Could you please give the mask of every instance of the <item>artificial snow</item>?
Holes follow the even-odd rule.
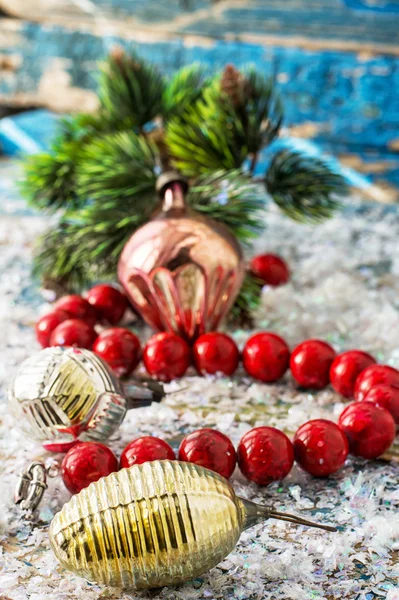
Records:
[[[248,483],[237,469],[231,481],[239,495],[339,527],[334,534],[271,520],[244,532],[235,551],[208,574],[177,588],[165,588],[156,592],[124,593],[92,585],[59,567],[48,545],[48,523],[69,497],[59,477],[52,477],[35,521],[25,520],[11,500],[18,473],[37,457],[53,470],[60,457],[46,454],[41,447],[21,434],[7,407],[6,389],[19,363],[38,348],[32,327],[37,317],[49,307],[30,277],[32,242],[47,226],[43,215],[29,214],[15,192],[16,167],[0,163],[0,388],[0,598],[8,600],[123,600],[155,597],[165,600],[248,600],[373,599],[399,600],[399,519],[398,464],[349,460],[340,472],[325,480],[315,479],[295,467],[285,480],[264,488]],[[261,306],[256,314],[256,329],[271,330],[285,337],[291,346],[308,337],[327,339],[338,350],[360,348],[373,353],[380,361],[399,367],[399,213],[393,208],[363,204],[352,197],[345,212],[318,226],[298,225],[283,217],[273,205],[267,213],[267,229],[257,243],[256,250],[280,253],[288,262],[293,275],[289,285],[276,289],[264,287]],[[169,394],[162,404],[130,412],[110,445],[117,454],[135,436],[141,434],[161,436],[177,448],[184,433],[206,426],[219,428],[236,442],[254,425],[275,425],[292,434],[306,419],[325,417],[336,421],[345,402],[329,388],[316,394],[297,390],[288,375],[276,385],[260,385],[240,370],[233,380],[225,377],[197,377],[193,373],[166,386]],[[251,332],[238,329],[232,333],[241,347]]]

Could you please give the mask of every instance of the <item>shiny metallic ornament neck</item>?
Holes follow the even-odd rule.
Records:
[[[188,180],[177,171],[170,170],[164,172],[157,178],[156,185],[156,190],[162,199],[166,190],[166,189],[174,184],[179,184],[183,191],[183,194],[186,194],[189,188]]]
[[[164,198],[162,204],[162,212],[166,214],[172,211],[183,211],[185,208],[185,192],[180,182],[173,182],[166,187],[164,194]]]
[[[337,528],[335,527],[315,522],[305,519],[297,515],[276,511],[271,507],[260,505],[246,499],[238,498],[244,507],[243,531],[263,522],[269,519],[273,519],[282,520],[297,525],[301,525],[313,528],[316,528],[331,532],[336,532]]]
[[[234,549],[243,531],[270,518],[282,519],[296,524],[321,528],[328,531],[336,531],[334,527],[311,522],[298,516],[282,513],[238,497],[228,481],[216,473],[191,463],[164,460],[149,462],[118,471],[92,484],[71,499],[54,518],[50,527],[50,540],[52,548],[61,565],[90,581],[125,589],[146,589],[171,585],[194,579],[218,564]]]

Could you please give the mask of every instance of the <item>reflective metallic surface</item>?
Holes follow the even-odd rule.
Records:
[[[62,566],[91,581],[122,588],[150,588],[176,584],[197,577],[216,565],[233,550],[243,530],[270,517],[282,518],[296,523],[318,526],[300,518],[282,514],[237,497],[229,482],[214,472],[190,463],[166,460],[149,462],[116,472],[92,484],[71,499],[54,518],[50,527],[51,546]]]
[[[24,510],[29,511],[33,513],[40,503],[44,493],[47,488],[47,475],[45,465],[41,462],[35,461],[28,468],[20,474],[16,487],[14,497],[14,502]]]
[[[129,383],[128,390],[131,398],[125,399],[122,385],[109,369],[105,362],[89,350],[73,348],[51,347],[36,353],[22,363],[9,390],[9,398],[11,409],[20,425],[30,437],[43,442],[47,450],[59,449],[77,439],[103,441],[113,434],[122,421],[128,408],[146,405],[153,400],[159,401],[161,397],[158,389],[154,391],[138,383]]]
[[[176,180],[165,186],[162,209],[156,217],[133,234],[123,250],[118,267],[118,276],[135,308],[153,329],[173,331],[189,340],[194,339],[204,332],[216,329],[234,301],[244,279],[244,264],[241,249],[237,241],[226,227],[187,208],[184,199],[185,184]]]

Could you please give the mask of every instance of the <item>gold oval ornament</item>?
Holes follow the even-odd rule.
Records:
[[[280,513],[237,497],[230,483],[215,472],[190,463],[164,460],[150,462],[124,469],[101,479],[71,498],[55,516],[50,527],[50,540],[53,551],[63,567],[90,581],[124,589],[144,589],[174,585],[197,577],[215,566],[233,550],[243,530],[272,517],[334,531],[333,527],[315,524],[300,518]]]

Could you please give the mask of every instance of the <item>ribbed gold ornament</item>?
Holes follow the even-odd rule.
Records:
[[[316,525],[302,519],[279,513],[237,497],[227,480],[213,472],[193,464],[175,461],[154,461],[119,471],[97,481],[72,498],[53,519],[50,529],[51,546],[62,566],[91,581],[121,588],[150,588],[176,584],[197,577],[216,565],[233,550],[243,530],[270,517],[284,518],[301,524]],[[327,526],[319,526],[331,530],[335,529]]]

